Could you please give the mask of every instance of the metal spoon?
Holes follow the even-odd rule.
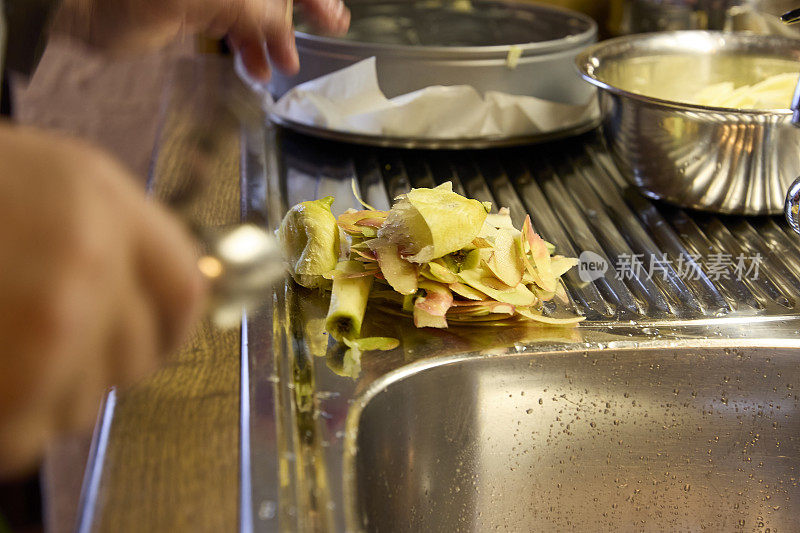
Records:
[[[267,118],[256,94],[237,79],[232,79],[216,96],[210,106],[199,110],[186,139],[189,146],[181,163],[181,174],[175,177],[172,189],[165,199],[166,204],[183,219],[201,246],[202,253],[197,266],[210,285],[211,291],[208,311],[213,322],[220,327],[235,327],[240,324],[242,313],[256,306],[270,296],[274,283],[285,278],[285,266],[277,239],[263,227],[247,223],[218,227],[206,227],[196,216],[194,207],[201,201],[208,186],[215,178],[215,160],[224,148],[219,131],[226,126],[245,128],[263,128]]]

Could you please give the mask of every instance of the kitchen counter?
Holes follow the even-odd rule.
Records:
[[[108,435],[105,454],[91,457],[97,484],[93,493],[80,495],[92,432],[67,436],[50,447],[41,471],[45,530],[54,533],[75,531],[76,517],[82,513],[84,530],[125,531],[231,531],[236,529],[238,488],[239,332],[220,332],[203,323],[187,347],[168,362],[161,372],[130,390],[116,392],[114,408],[106,407],[104,414]],[[228,60],[192,57],[193,41],[178,43],[159,53],[146,56],[108,58],[63,39],[53,39],[31,81],[16,80],[14,95],[17,122],[79,136],[108,150],[142,178],[142,187],[148,177],[156,194],[168,188],[179,156],[189,117],[181,114],[179,104],[202,101],[204,95],[196,93],[194,87],[230,68]],[[219,131],[227,146],[226,153],[217,159],[217,190],[197,215],[210,222],[221,223],[238,220],[240,210],[238,204],[238,132]]]
[[[190,343],[151,378],[128,390],[115,391],[110,394],[100,416],[83,486],[79,518],[79,531],[217,531],[235,531],[238,519],[239,369],[240,331],[219,331],[207,322],[199,326]],[[180,177],[184,159],[192,150],[190,135],[193,122],[199,119],[217,84],[233,75],[229,60],[217,57],[190,58],[179,62],[165,101],[148,187],[156,197],[166,195]],[[235,223],[240,219],[239,190],[239,131],[223,126],[216,130],[219,152],[215,157],[212,172],[216,179],[193,209],[193,218],[209,225]]]

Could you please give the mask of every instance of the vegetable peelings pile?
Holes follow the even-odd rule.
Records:
[[[553,318],[542,314],[544,302],[554,299],[568,301],[559,277],[578,263],[577,259],[553,255],[555,247],[535,233],[527,216],[520,231],[513,226],[508,209],[503,208],[496,214],[490,214],[491,205],[456,194],[449,181],[433,189],[419,188],[400,196],[389,211],[381,211],[364,204],[365,210],[349,210],[336,219],[331,212],[333,197],[300,203],[289,210],[277,232],[292,276],[298,284],[310,288],[331,286],[331,299],[325,328],[334,338],[357,350],[390,349],[397,345],[395,338],[359,338],[368,298],[380,299],[411,313],[416,327],[448,328],[448,322],[469,323],[509,319],[533,321],[551,325],[570,325],[581,321],[583,317]],[[340,253],[342,232],[350,239],[346,253]]]

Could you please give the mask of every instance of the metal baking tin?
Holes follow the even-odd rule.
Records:
[[[590,17],[570,10],[550,6],[497,1],[459,2],[406,1],[400,0],[362,1],[348,2],[352,15],[351,31],[342,39],[308,33],[302,25],[295,35],[302,68],[297,75],[289,77],[276,71],[269,85],[272,96],[279,97],[296,85],[330,73],[372,56],[376,57],[379,85],[386,96],[390,98],[435,85],[471,85],[482,93],[493,91],[536,97],[566,104],[582,105],[592,99],[595,89],[581,79],[574,66],[574,58],[586,46],[597,41],[597,25]],[[396,138],[354,134],[277,120],[283,125],[309,134],[351,142],[389,146],[434,148],[474,148],[538,142],[587,130],[597,125],[591,121],[557,131],[521,137],[483,137],[467,139]]]

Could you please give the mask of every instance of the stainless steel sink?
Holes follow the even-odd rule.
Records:
[[[380,209],[410,187],[428,187],[447,179],[468,196],[510,207],[515,221],[532,212],[536,230],[571,257],[590,250],[611,266],[605,275],[587,284],[573,271],[564,277],[569,309],[587,318],[578,328],[451,327],[447,330],[417,330],[409,320],[370,309],[363,334],[398,337],[401,346],[392,352],[366,353],[357,380],[336,374],[339,356],[318,325],[326,310],[325,297],[287,284],[257,313],[248,317],[243,330],[241,530],[246,531],[354,532],[553,531],[794,531],[800,523],[800,416],[796,394],[800,384],[800,243],[779,219],[722,217],[690,212],[651,202],[624,184],[602,145],[592,136],[539,147],[481,152],[422,152],[370,149],[328,143],[267,129],[267,139],[245,138],[243,203],[248,219],[275,228],[287,207],[308,198],[335,195],[335,212],[357,205],[350,179],[363,199]],[[691,258],[693,275],[675,266],[663,275],[614,276],[613,267],[634,256],[647,265],[658,259]],[[723,275],[712,258],[760,257],[759,269],[747,278]]]
[[[373,383],[350,416],[355,428],[346,447],[345,478],[349,530],[388,531],[444,531],[665,530],[674,531],[795,530],[800,512],[799,348],[661,347],[537,353],[511,353],[504,356],[446,358],[405,367]]]

